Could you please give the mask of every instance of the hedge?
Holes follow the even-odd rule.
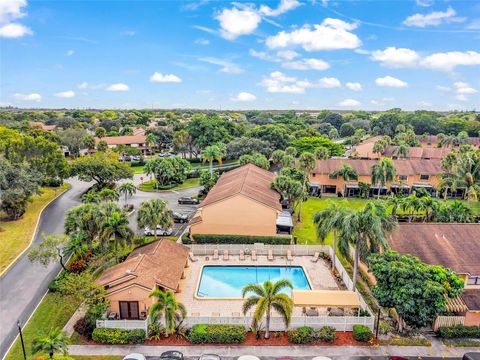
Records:
[[[480,338],[480,326],[471,326],[455,325],[457,326],[445,327],[440,327],[438,330],[439,335],[443,338]]]
[[[121,329],[101,328],[94,328],[92,335],[92,339],[97,342],[107,344],[137,344],[144,343],[146,335],[144,330],[140,329],[128,330]]]
[[[334,342],[336,339],[336,329],[333,327],[327,326],[323,327],[317,331],[316,336],[320,341],[330,342]]]
[[[303,326],[295,329],[289,330],[287,334],[289,341],[296,344],[304,344],[313,342],[319,340],[319,341],[332,342],[336,340],[336,331],[334,327],[325,326],[316,331],[311,327],[307,326]]]
[[[235,325],[218,325],[198,324],[193,326],[190,330],[187,335],[187,339],[189,342],[197,344],[202,343],[240,343],[245,341],[246,337],[246,331],[243,326]]]
[[[372,334],[371,330],[367,326],[361,325],[354,325],[353,328],[353,336],[355,340],[362,342],[368,342],[372,338]]]
[[[235,235],[202,234],[192,235],[194,243],[201,244],[248,244],[261,243],[275,245],[291,245],[291,238],[282,236],[257,236]],[[190,240],[184,239],[188,242]]]

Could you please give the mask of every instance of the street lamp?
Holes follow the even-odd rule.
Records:
[[[26,357],[25,347],[23,337],[22,330],[19,319],[17,322],[17,324],[18,328],[21,342],[23,354],[24,360],[28,359]]]

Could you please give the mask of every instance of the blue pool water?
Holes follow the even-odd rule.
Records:
[[[269,280],[273,282],[283,279],[290,280],[295,290],[310,290],[311,288],[303,268],[298,266],[204,266],[197,291],[197,296],[201,297],[232,298],[241,297],[242,288],[248,284],[259,283]],[[291,293],[288,289],[284,292]]]

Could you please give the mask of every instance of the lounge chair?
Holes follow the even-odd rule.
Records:
[[[315,252],[313,258],[311,259],[311,263],[312,262],[316,263],[319,259],[320,254],[319,252]]]
[[[219,260],[219,258],[218,249],[215,249],[214,252],[213,256],[213,260]]]
[[[189,254],[189,258],[191,262],[195,262],[198,261],[198,260],[193,253],[194,252],[190,252]]]
[[[245,259],[245,255],[244,250],[240,250],[239,259],[240,261],[244,261]]]
[[[268,261],[273,261],[274,259],[273,252],[272,250],[268,250],[268,255],[267,257]]]
[[[286,258],[287,256],[287,261],[288,261],[292,262],[293,260],[292,254],[290,250],[287,251],[287,255]]]
[[[257,261],[257,255],[255,250],[253,250],[251,254],[252,260],[253,261]]]
[[[223,256],[223,260],[226,261],[230,260],[229,259],[229,254],[228,250],[224,250]]]

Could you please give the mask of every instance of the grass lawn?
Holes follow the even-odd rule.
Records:
[[[0,243],[0,273],[29,245],[35,230],[36,224],[41,211],[46,204],[62,193],[69,187],[65,183],[61,188],[42,188],[42,194],[33,196],[31,202],[28,203],[26,213],[19,220],[13,221],[5,220],[4,214],[0,212],[0,232],[2,240]]]
[[[53,293],[48,293],[43,300],[29,321],[23,329],[23,336],[28,359],[32,359],[31,349],[34,339],[47,335],[50,329],[56,327],[63,328],[81,303],[73,297],[63,296]],[[5,358],[5,360],[14,360],[23,359],[23,355],[20,340],[18,338]]]
[[[139,187],[140,190],[145,191],[159,192],[166,191],[179,190],[187,188],[200,186],[199,179],[200,178],[189,178],[191,179],[186,179],[183,183],[172,188],[167,190],[158,190],[154,188],[154,183],[155,185],[156,180],[152,180],[148,181],[142,183]]]

